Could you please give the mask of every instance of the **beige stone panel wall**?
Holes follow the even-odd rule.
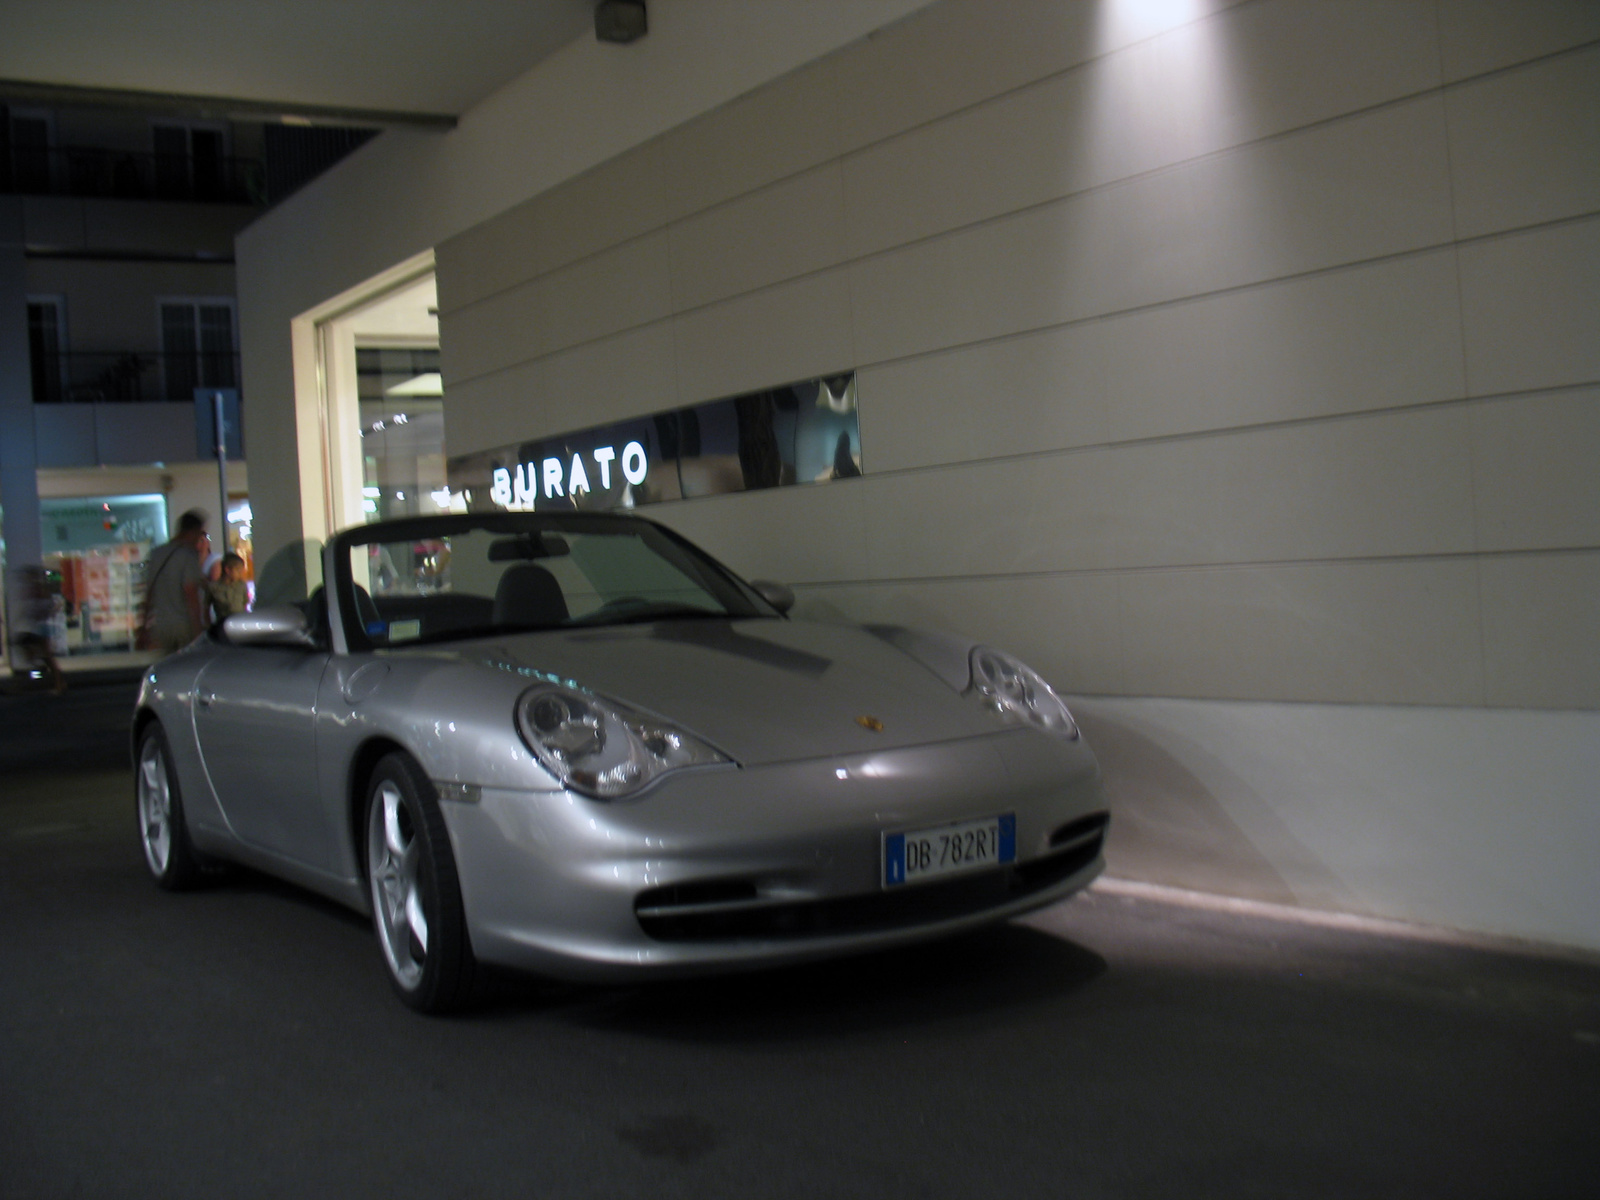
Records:
[[[1469,387],[1474,395],[1489,395],[1600,381],[1600,240],[1600,217],[1588,216],[1578,220],[1477,241],[1460,247],[1460,262],[1464,335]]]
[[[543,274],[660,227],[665,200],[660,140],[652,140],[444,242],[438,249],[440,308],[445,317]]]
[[[677,354],[679,394],[687,404],[847,369],[859,359],[852,334],[851,303],[848,280],[842,269],[815,274],[750,293],[679,316],[673,322],[672,334]]]
[[[838,96],[834,81],[834,58],[807,65],[666,134],[661,139],[665,219],[680,219],[835,159],[842,150],[838,132]]]
[[[1482,552],[1600,546],[1600,387],[1591,386],[1549,393],[1516,396],[1475,403],[1470,413],[1477,548]]]
[[[566,430],[674,407],[678,404],[673,346],[669,326],[657,323],[584,344],[578,348],[508,368],[464,383],[449,385],[449,444],[453,454],[502,446],[519,435],[513,431],[543,428]]]
[[[1451,0],[1438,6],[1441,55],[1446,82],[1483,74],[1600,39],[1600,7],[1588,0]]]
[[[1589,549],[1581,552],[1484,557],[1478,565],[1482,589],[1484,658],[1488,703],[1499,706],[1600,709],[1600,551]]]
[[[1365,703],[1475,705],[1483,703],[1483,666],[1476,640],[1479,622],[1476,574],[1472,560],[1454,558],[1143,572],[1119,578],[1125,665],[1121,694]]]
[[[1468,420],[1459,405],[1370,415],[1122,447],[1112,452],[1113,505],[1121,514],[1120,565],[1146,566],[1469,553],[1474,549]]]
[[[997,216],[1423,91],[1438,84],[1432,3],[1379,1],[1340,5],[1279,0],[1238,8],[1099,57],[873,145],[845,159],[847,188],[852,198],[851,252],[860,255]]]
[[[1448,243],[1451,222],[1442,100],[1432,96],[1181,166],[860,261],[852,266],[860,352],[869,363]]]
[[[670,272],[666,234],[653,233],[623,243],[487,299],[463,313],[441,316],[441,342],[446,380],[452,384],[665,318],[671,311]]]
[[[863,438],[873,447],[875,469],[891,469],[1293,420],[1455,399],[1465,395],[1454,254],[1444,249],[931,353],[861,370]]]
[[[1198,0],[1189,6],[1060,4],[1053,0],[1025,0],[1008,5],[998,21],[992,5],[967,3],[933,5],[835,55],[842,142],[846,148],[855,148],[947,115],[1099,56],[1138,44],[1194,20],[1229,8],[1241,0]]]
[[[1591,213],[1600,208],[1600,44],[1492,75],[1446,92],[1458,236],[1468,237]]]
[[[686,311],[761,287],[838,265],[843,260],[843,194],[839,166],[831,162],[673,224],[669,234],[674,310]]]

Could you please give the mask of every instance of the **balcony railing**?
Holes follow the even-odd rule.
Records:
[[[231,157],[200,157],[132,152],[83,147],[26,148],[13,146],[8,161],[0,155],[0,193],[74,196],[79,197],[171,200],[264,206],[267,198],[265,169],[260,161]]]
[[[83,353],[34,354],[31,363],[34,402],[41,403],[132,403],[156,401],[191,401],[196,387],[237,388],[239,379],[239,361],[237,353],[166,354],[129,352]]]

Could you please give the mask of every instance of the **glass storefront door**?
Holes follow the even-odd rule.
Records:
[[[416,515],[431,515],[451,510],[444,442],[442,385],[438,348],[363,346],[358,340],[356,352],[361,450],[363,469],[363,517],[369,521]]]

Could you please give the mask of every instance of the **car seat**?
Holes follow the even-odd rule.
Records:
[[[494,623],[499,626],[527,626],[546,627],[560,624],[567,619],[569,612],[560,584],[548,570],[534,563],[523,562],[511,566],[502,574],[496,589],[493,612]]]

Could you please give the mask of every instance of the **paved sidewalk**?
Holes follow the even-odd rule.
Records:
[[[60,771],[65,773],[129,765],[128,731],[142,670],[138,663],[97,670],[78,670],[69,675],[67,691],[56,696],[45,686],[14,679],[0,680],[0,774],[22,771]]]
[[[137,677],[157,657],[155,652],[125,652],[63,657],[57,660],[70,685],[77,681],[93,681],[103,678]],[[47,687],[39,681],[30,678],[27,670],[15,670],[4,657],[0,655],[0,693],[13,693]]]

